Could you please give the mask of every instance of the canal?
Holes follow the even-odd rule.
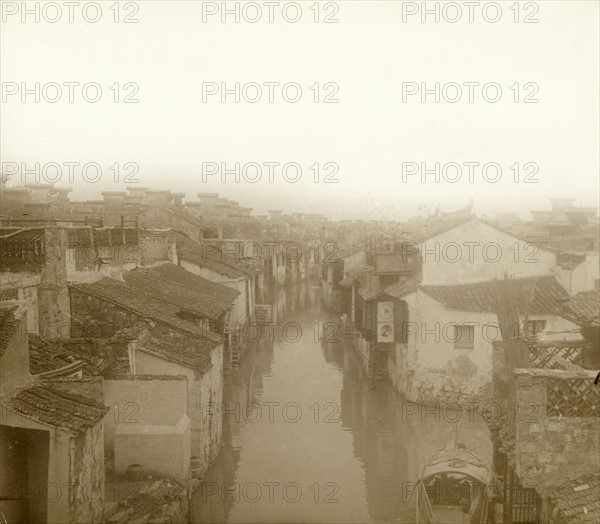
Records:
[[[375,389],[363,371],[358,358],[336,327],[337,317],[321,309],[317,288],[300,287],[293,292],[280,295],[274,307],[278,327],[263,329],[260,338],[248,348],[239,367],[227,375],[225,381],[223,419],[223,451],[195,492],[192,501],[192,523],[264,523],[277,522],[318,523],[415,523],[414,497],[410,496],[422,465],[437,450],[456,438],[486,461],[491,455],[489,432],[483,420],[476,414],[457,414],[441,409],[425,409],[404,400],[388,382],[378,382]]]

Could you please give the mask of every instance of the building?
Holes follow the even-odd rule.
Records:
[[[389,377],[398,391],[411,400],[425,402],[473,399],[491,382],[492,344],[501,338],[496,319],[495,281],[508,274],[523,304],[530,303],[529,311],[523,310],[520,320],[528,319],[528,327],[539,338],[565,340],[577,338],[577,325],[559,311],[559,304],[568,298],[568,291],[559,283],[568,278],[564,270],[557,266],[557,253],[540,248],[482,220],[468,216],[450,221],[449,227],[437,222],[412,234],[412,240],[369,239],[365,264],[359,262],[346,271],[334,265],[328,272],[343,276],[337,286],[342,289],[343,311],[346,316],[346,330],[369,373],[380,378]],[[579,287],[590,285],[589,271],[573,277]],[[388,330],[388,337],[377,334],[378,329]],[[389,319],[380,318],[380,312],[387,312]]]
[[[14,302],[2,302],[0,306],[1,337],[0,342],[0,366],[2,418],[0,428],[0,472],[2,491],[0,510],[8,522],[45,522],[58,524],[87,522],[103,523],[104,499],[104,468],[103,419],[109,409],[102,403],[76,392],[80,384],[73,382],[67,390],[59,382],[32,376],[29,371],[28,338],[26,328],[26,305]]]
[[[416,289],[397,293],[392,289],[390,294],[406,304],[405,309],[409,318],[406,330],[406,344],[389,353],[388,365],[397,388],[411,400],[422,401],[444,400],[449,401],[471,400],[477,397],[482,388],[490,384],[492,376],[492,354],[493,344],[502,338],[497,321],[497,280],[467,284],[435,286],[418,285]],[[574,323],[564,318],[558,310],[558,303],[569,296],[553,276],[511,279],[510,286],[528,308],[522,312],[521,322],[525,322],[525,314],[530,329],[540,340],[556,338],[564,340],[579,338],[579,334],[571,333],[578,328]]]
[[[220,449],[221,423],[217,416],[211,416],[210,405],[220,405],[222,397],[223,344],[222,339],[227,319],[231,313],[237,292],[228,287],[205,279],[170,263],[166,263],[149,268],[139,268],[123,273],[120,279],[105,278],[95,283],[70,284],[71,303],[76,324],[73,335],[109,338],[120,332],[131,341],[128,353],[128,375],[182,376],[187,378],[186,414],[191,420],[191,454],[192,474],[199,477],[218,454]],[[176,431],[184,431],[185,423],[181,427]]]
[[[3,228],[0,233],[0,278],[4,298],[13,299],[22,298],[28,302],[28,331],[38,334],[47,339],[68,337],[71,331],[71,324],[68,283],[73,282],[92,282],[139,266],[150,265],[163,261],[176,262],[175,238],[174,233],[168,230],[143,230],[127,227],[107,227],[101,228],[89,226],[67,227]]]
[[[499,343],[494,347],[492,401],[499,408],[499,415],[488,420],[493,435],[494,451],[494,472],[501,485],[497,508],[501,516],[496,520],[507,524],[533,522],[544,524],[594,523],[600,520],[600,453],[600,388],[595,383],[598,361],[598,319],[600,318],[598,292],[592,291],[578,294],[563,302],[562,308],[580,328],[578,339],[565,342],[550,341],[542,342],[520,333],[527,342],[528,362],[515,367],[513,358],[506,357],[513,344]]]

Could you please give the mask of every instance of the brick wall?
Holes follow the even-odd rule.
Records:
[[[104,455],[103,426],[101,421],[72,440],[70,467],[69,504],[70,522],[76,523],[80,522],[99,523],[103,521],[104,505],[104,487],[105,483],[104,468]]]
[[[69,293],[67,283],[66,251],[64,250],[67,240],[66,230],[56,229],[45,229],[44,234],[44,240],[48,254],[43,268],[40,273],[41,283],[38,288],[38,302],[40,314],[39,320],[41,336],[46,339],[65,338],[69,336],[70,328],[70,310]]]
[[[520,370],[516,377],[516,402],[519,407],[520,415],[516,421],[516,472],[522,480],[535,483],[540,486],[556,486],[568,478],[574,478],[587,473],[596,473],[600,468],[600,419],[596,416],[547,416],[547,380],[563,376],[565,380],[576,375],[589,380],[591,387],[600,388],[594,385],[594,372],[585,372],[576,373],[557,370]]]

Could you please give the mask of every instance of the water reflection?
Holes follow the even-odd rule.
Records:
[[[456,437],[457,426],[451,413],[423,409],[404,401],[388,383],[380,383],[373,389],[352,349],[341,340],[324,343],[318,339],[317,330],[322,334],[323,324],[335,320],[319,308],[318,288],[300,286],[293,292],[280,294],[273,309],[280,325],[271,331],[264,330],[261,339],[250,347],[237,370],[227,379],[224,394],[226,404],[223,451],[194,496],[192,522],[321,522],[365,523],[370,522],[414,522],[414,499],[409,496],[422,464],[438,449]],[[479,416],[460,416],[459,439],[486,462],[490,461],[491,449],[488,430]]]

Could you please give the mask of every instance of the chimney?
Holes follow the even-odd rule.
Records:
[[[159,207],[164,206],[171,200],[171,192],[167,190],[147,190],[145,194],[144,204],[151,206],[155,206]]]
[[[105,207],[115,207],[120,205],[124,203],[125,201],[126,192],[122,191],[105,191],[101,193],[104,200]]]
[[[183,200],[185,197],[185,193],[181,192],[182,193],[172,193],[173,203],[176,207],[182,207],[183,205]]]

